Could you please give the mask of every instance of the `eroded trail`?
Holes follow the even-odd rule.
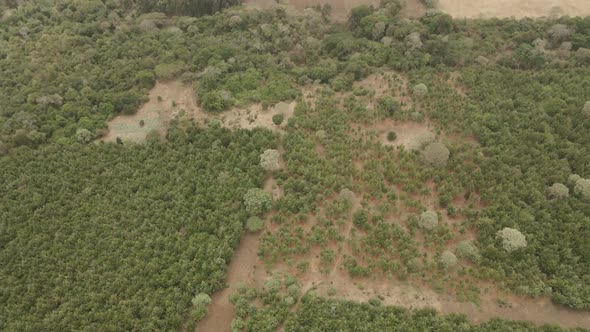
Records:
[[[230,331],[231,327],[231,323],[234,316],[234,307],[229,301],[229,297],[236,289],[236,283],[243,282],[251,286],[262,287],[264,281],[267,277],[264,267],[257,254],[259,239],[263,233],[258,234],[245,234],[242,239],[238,248],[234,255],[228,268],[227,279],[228,287],[216,293],[212,296],[212,302],[209,307],[207,316],[200,321],[197,327],[197,331],[216,331],[214,332]]]

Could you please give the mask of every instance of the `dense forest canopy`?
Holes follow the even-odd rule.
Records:
[[[590,18],[456,20],[433,9],[416,21],[400,16],[400,1],[384,1],[380,8],[355,7],[346,23],[330,23],[327,9],[311,8],[294,17],[283,10],[251,10],[233,6],[233,1],[148,1],[50,0],[44,1],[3,1],[0,28],[0,200],[0,278],[6,286],[0,294],[0,329],[7,330],[177,330],[186,316],[202,316],[191,311],[191,299],[198,303],[223,286],[226,266],[248,220],[259,229],[261,224],[251,216],[273,208],[273,222],[285,226],[278,234],[264,233],[259,253],[271,261],[302,254],[313,245],[342,241],[331,222],[351,216],[364,255],[381,259],[364,263],[348,256],[342,264],[353,277],[364,277],[378,270],[406,278],[433,271],[440,277],[456,260],[442,246],[452,237],[441,216],[411,198],[429,190],[424,184],[430,181],[438,196],[436,204],[447,216],[460,215],[477,235],[474,242],[465,242],[457,254],[472,259],[468,275],[495,282],[521,295],[550,296],[554,302],[585,311],[590,305],[590,162]],[[91,143],[107,133],[107,120],[138,111],[156,81],[179,80],[191,85],[202,110],[217,114],[257,102],[264,108],[282,101],[297,100],[297,106],[281,137],[266,130],[226,130],[212,123],[206,129],[173,120],[164,143],[152,137],[145,145]],[[425,324],[468,331],[537,330],[523,323],[492,322],[479,326],[467,325],[464,319],[307,297],[285,325],[286,331],[341,329],[363,322],[377,330],[382,322],[403,321],[419,330]],[[356,128],[386,121],[426,121],[435,123],[436,138],[457,133],[473,137],[477,144],[429,139],[427,150],[393,149],[360,136]],[[403,94],[380,97],[373,106],[367,102],[376,91],[354,85],[373,74],[390,71],[407,81]],[[413,206],[416,213],[399,227],[382,218],[398,199]],[[303,236],[299,229],[289,226],[320,210],[322,204],[328,206],[313,236]],[[261,189],[265,172],[275,176],[285,195],[271,204]],[[383,212],[365,205],[353,212],[350,202],[354,194],[380,201]],[[436,250],[435,257],[425,257],[414,238],[417,232]],[[467,201],[481,198],[481,208],[457,208],[453,202],[462,197]],[[283,162],[259,162],[266,150],[280,151]],[[313,91],[318,97],[314,104],[304,101],[302,90]],[[334,263],[334,250],[321,252],[326,265]],[[344,319],[329,319],[336,309]],[[360,159],[363,167],[358,171],[352,161]],[[387,138],[394,142],[397,136],[392,131]]]

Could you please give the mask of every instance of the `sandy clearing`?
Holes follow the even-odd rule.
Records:
[[[297,102],[281,102],[265,110],[261,104],[253,104],[243,108],[235,107],[227,111],[218,114],[208,113],[204,111],[198,106],[196,96],[192,86],[184,84],[179,81],[167,81],[163,82],[157,82],[149,93],[148,99],[134,115],[123,115],[115,117],[108,122],[108,133],[98,141],[114,142],[118,136],[124,141],[129,141],[138,143],[145,141],[146,134],[155,129],[164,138],[170,121],[176,118],[183,120],[194,120],[197,125],[206,126],[211,120],[219,120],[223,127],[234,129],[238,128],[251,129],[258,127],[264,127],[276,132],[281,132],[287,124],[287,120],[292,116]],[[279,126],[273,124],[272,117],[278,113],[284,114],[284,122]],[[140,125],[140,120],[144,120],[144,126]]]
[[[586,0],[498,0],[494,1],[482,0],[439,0],[439,9],[455,17],[479,18],[502,17],[512,17],[516,18],[531,17],[540,17],[561,16],[565,15],[574,16],[585,16],[590,15],[590,1]]]

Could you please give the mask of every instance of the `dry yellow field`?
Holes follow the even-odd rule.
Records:
[[[488,17],[512,17],[516,18],[531,17],[539,17],[562,16],[566,15],[571,16],[590,16],[590,0],[497,0],[493,1],[485,0],[439,0],[439,9],[455,17],[465,17],[469,18]]]

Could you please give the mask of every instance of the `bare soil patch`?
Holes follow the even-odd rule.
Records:
[[[531,17],[542,17],[561,16],[565,15],[572,16],[585,16],[590,15],[590,1],[584,0],[501,0],[494,1],[479,0],[440,0],[438,8],[454,17],[478,18],[503,17],[512,17],[516,18]]]
[[[206,126],[210,121],[218,120],[221,126],[234,129],[238,128],[251,129],[258,127],[263,127],[275,131],[281,131],[286,124],[288,119],[292,116],[297,102],[281,102],[265,110],[260,104],[253,104],[243,108],[234,108],[218,114],[207,113],[198,106],[196,96],[192,86],[184,84],[179,81],[167,81],[165,82],[157,82],[149,93],[148,100],[134,115],[123,115],[115,117],[108,123],[108,134],[99,140],[107,142],[114,142],[118,137],[125,141],[129,141],[139,143],[145,141],[146,136],[150,131],[155,130],[164,137],[170,121],[176,118],[183,120],[193,120],[199,125]],[[272,117],[278,113],[284,114],[284,122],[279,126],[273,124]],[[139,124],[143,119],[143,125]]]
[[[433,128],[430,128],[428,123],[410,122],[396,122],[390,119],[387,119],[377,124],[373,128],[377,130],[380,140],[383,145],[394,146],[403,146],[407,150],[413,150],[417,149],[416,143],[420,137],[428,135],[430,132],[434,137]],[[389,141],[387,137],[389,132],[394,131],[397,137],[394,141]]]

